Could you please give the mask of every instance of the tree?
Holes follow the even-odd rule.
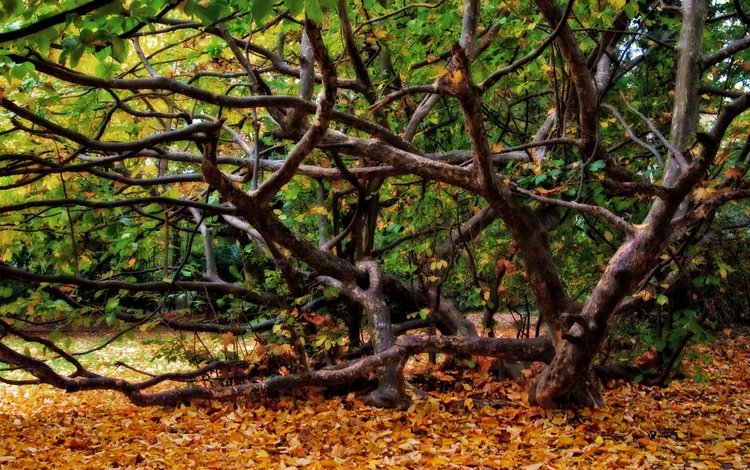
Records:
[[[663,383],[706,316],[689,307],[701,298],[682,289],[693,285],[702,245],[730,218],[743,222],[748,150],[748,15],[738,3],[690,0],[679,5],[631,0],[588,3],[443,1],[397,5],[382,1],[139,1],[127,3],[94,0],[87,3],[9,2],[3,8],[2,51],[0,207],[0,264],[3,334],[41,343],[76,367],[71,376],[52,369],[46,362],[0,342],[0,360],[65,390],[108,388],[121,391],[137,404],[167,403],[190,398],[220,398],[304,386],[350,382],[378,369],[378,387],[369,397],[376,405],[395,406],[405,403],[403,367],[410,355],[432,351],[549,363],[531,386],[529,401],[546,408],[568,405],[602,406],[597,357],[616,325],[647,309],[672,307],[669,323],[659,322],[663,366],[653,379]],[[176,328],[236,335],[269,330],[286,331],[301,372],[248,383],[148,392],[155,384],[171,380],[191,380],[213,371],[249,365],[217,360],[188,373],[162,375],[137,384],[91,373],[53,341],[24,330],[24,321],[63,321],[75,328],[98,322],[163,323]],[[349,348],[360,351],[360,321],[366,319],[371,354],[327,368],[309,367],[309,343],[292,323],[304,321],[315,330],[323,309],[347,325]],[[500,307],[519,308],[523,296],[545,326],[544,335],[517,339],[481,337],[464,313],[483,308],[488,329]],[[164,316],[180,302],[220,313],[207,318]],[[399,336],[420,327],[442,334]],[[644,371],[621,367],[632,378]]]

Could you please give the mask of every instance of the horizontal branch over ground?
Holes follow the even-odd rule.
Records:
[[[169,405],[191,400],[229,399],[242,396],[270,396],[300,387],[313,386],[330,386],[351,383],[389,364],[396,363],[414,355],[426,352],[444,353],[458,355],[470,355],[491,356],[510,361],[550,361],[554,354],[552,343],[547,336],[527,340],[478,337],[469,338],[442,336],[406,336],[398,339],[395,345],[377,354],[323,369],[294,375],[275,376],[260,382],[218,387],[205,387],[193,386],[173,389],[148,394],[143,392],[156,384],[169,380],[180,380],[195,378],[195,372],[171,373],[163,376],[158,375],[142,382],[131,382],[114,378],[100,376],[92,373],[80,374],[75,378],[61,375],[44,362],[18,352],[0,342],[0,360],[28,371],[42,382],[69,392],[88,390],[113,390],[123,393],[135,404],[141,406]]]

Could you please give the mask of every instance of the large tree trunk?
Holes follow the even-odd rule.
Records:
[[[671,141],[673,150],[665,172],[663,184],[668,190],[668,195],[655,201],[642,227],[624,243],[611,259],[604,273],[579,314],[573,313],[564,316],[567,330],[563,337],[564,341],[550,364],[531,386],[528,402],[547,408],[553,408],[571,404],[579,406],[603,406],[600,385],[591,370],[592,360],[606,337],[609,320],[623,299],[632,292],[652,267],[671,240],[675,230],[671,223],[693,185],[701,176],[702,164],[691,165],[683,151],[695,134],[698,123],[697,97],[701,74],[701,48],[706,9],[705,0],[688,0],[683,3],[683,22],[681,31]],[[704,148],[700,160],[711,160],[715,154],[715,148]]]
[[[392,327],[389,309],[385,301],[383,290],[384,277],[381,267],[376,261],[368,260],[358,263],[358,268],[368,275],[368,286],[364,289],[354,285],[348,285],[330,277],[322,276],[318,279],[341,290],[344,294],[361,305],[365,312],[374,353],[380,353],[393,346],[396,342]],[[376,406],[391,408],[408,406],[409,401],[405,391],[405,385],[403,371],[407,358],[387,364],[378,372],[378,387],[367,398],[368,402]]]

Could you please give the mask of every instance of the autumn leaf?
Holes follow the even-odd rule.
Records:
[[[561,189],[556,187],[554,188],[546,189],[548,188],[539,187],[534,189],[536,190],[535,191],[540,194],[545,196],[547,195],[556,193],[560,191]]]
[[[329,213],[328,212],[326,208],[322,206],[317,205],[310,208],[309,211],[310,214],[320,216],[325,216]]]
[[[227,332],[221,335],[220,340],[220,344],[224,347],[226,348],[234,344],[236,340],[235,335],[230,331]]]
[[[743,174],[739,169],[732,167],[733,168],[728,168],[724,173],[727,179],[738,179],[742,178]]]
[[[750,384],[747,379],[750,356],[750,340],[747,335],[731,336],[718,332],[720,347],[695,351],[708,354],[716,373],[710,383],[698,383],[689,379],[673,382],[667,390],[617,382],[605,390],[608,408],[599,410],[544,411],[524,404],[525,389],[520,382],[489,380],[486,373],[467,374],[460,379],[446,373],[438,382],[448,387],[423,397],[415,395],[408,411],[379,409],[364,405],[353,393],[343,398],[325,399],[318,388],[294,398],[243,399],[233,403],[137,408],[120,395],[105,391],[69,394],[48,387],[20,388],[0,384],[0,436],[0,466],[22,469],[57,467],[63,461],[68,468],[144,467],[149,462],[161,462],[165,467],[226,468],[278,468],[280,461],[285,468],[397,467],[404,468],[568,468],[573,458],[585,468],[657,468],[665,462],[683,462],[694,468],[745,468],[750,462],[746,451],[750,446]],[[416,364],[408,365],[414,381],[419,371],[429,369]],[[696,365],[686,358],[685,371]],[[456,381],[471,387],[454,387]]]

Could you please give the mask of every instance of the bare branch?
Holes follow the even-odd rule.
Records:
[[[626,236],[630,236],[634,234],[634,227],[629,223],[620,217],[601,206],[585,204],[576,202],[550,198],[529,190],[524,189],[514,184],[513,191],[537,201],[552,205],[569,208],[580,212],[589,214],[606,220],[623,232]]]
[[[601,149],[599,145],[599,128],[598,117],[599,99],[592,75],[576,40],[567,24],[567,16],[561,12],[555,2],[551,0],[536,0],[535,3],[550,25],[555,28],[557,35],[555,39],[565,60],[569,67],[572,81],[576,91],[579,112],[578,117],[580,128],[582,147],[585,154],[584,160],[588,159]],[[570,0],[566,8],[568,12],[574,0]]]
[[[124,394],[137,406],[169,405],[189,400],[228,399],[240,396],[262,396],[306,386],[329,386],[353,382],[371,372],[387,365],[397,363],[407,357],[424,352],[439,352],[448,354],[493,356],[507,360],[532,360],[549,361],[555,351],[548,337],[543,337],[527,340],[518,340],[477,337],[470,338],[435,336],[406,336],[398,339],[394,345],[374,355],[327,369],[318,370],[295,375],[277,376],[261,382],[219,387],[199,387],[195,386],[173,389],[145,394],[144,390],[166,381],[183,381],[195,376],[196,372],[172,373],[153,377],[143,382],[133,382],[105,377],[82,377],[74,379],[60,375],[41,361],[19,353],[0,342],[0,359],[4,362],[22,367],[45,383],[70,392],[85,390],[113,390]],[[228,367],[228,363],[214,363],[204,366],[210,370]]]
[[[47,120],[17,105],[4,96],[0,100],[0,105],[19,116],[45,128],[56,135],[65,137],[87,148],[92,149],[115,152],[138,150],[162,143],[180,140],[196,140],[200,134],[210,130],[211,125],[204,123],[195,123],[181,129],[172,131],[155,134],[144,139],[127,142],[110,142],[95,140]]]
[[[69,15],[78,15],[83,16],[111,3],[115,0],[94,0],[72,9],[55,14],[28,25],[12,31],[0,33],[0,44],[18,40],[57,25],[63,23],[68,19]]]
[[[724,48],[714,53],[704,57],[701,62],[704,70],[716,64],[733,56],[739,52],[744,50],[750,48],[750,35],[724,46]]]
[[[665,146],[674,157],[682,168],[687,168],[688,164],[686,157],[684,155],[683,151],[676,147],[667,139],[665,137],[652,121],[636,109],[630,105],[630,104],[621,94],[621,97],[628,108],[631,112],[643,120],[657,139]],[[663,162],[662,158],[659,162]]]
[[[569,0],[560,20],[557,24],[552,32],[539,47],[522,58],[507,66],[493,73],[485,79],[483,83],[479,84],[479,88],[484,92],[496,84],[503,76],[507,75],[529,63],[537,58],[548,48],[561,32],[565,26],[573,6],[575,0]]]
[[[146,205],[155,203],[168,206],[191,207],[208,211],[212,213],[233,215],[237,213],[237,209],[229,207],[217,206],[188,199],[174,199],[166,197],[156,196],[158,197],[148,197],[124,199],[115,201],[94,201],[86,199],[55,199],[49,200],[31,201],[15,204],[0,206],[0,214],[33,208],[54,207],[69,207],[78,206],[99,209],[103,209],[121,207],[130,207],[140,205]]]
[[[322,138],[325,133],[329,123],[330,114],[336,99],[335,74],[335,67],[328,55],[319,30],[312,22],[308,21],[305,28],[316,59],[323,75],[324,89],[316,111],[315,120],[289,154],[282,167],[259,186],[257,190],[253,191],[251,196],[260,207],[265,207],[276,194],[295,174],[297,169],[303,160]]]
[[[653,154],[657,159],[660,165],[664,165],[664,160],[662,155],[652,146],[642,140],[634,133],[632,129],[627,123],[623,117],[616,108],[612,106],[607,104],[603,104],[603,107],[607,108],[618,120],[622,124],[626,131],[630,139],[634,142],[647,150]]]
[[[360,23],[354,31],[353,33],[356,34],[365,26],[383,21],[394,16],[400,15],[413,8],[423,8],[432,9],[441,5],[446,0],[440,0],[434,3],[414,3],[410,4],[388,13],[368,20]]]

